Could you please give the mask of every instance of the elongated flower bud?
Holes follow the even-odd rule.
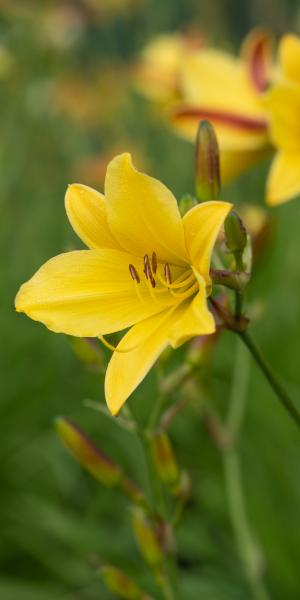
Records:
[[[151,443],[151,447],[153,459],[157,472],[162,482],[166,485],[171,487],[176,484],[179,478],[179,470],[173,449],[168,435],[164,432],[159,432],[153,436]]]
[[[226,240],[226,244],[229,251],[233,253],[239,252],[243,252],[246,246],[247,242],[247,232],[245,227],[242,221],[238,215],[235,211],[231,211],[229,215],[225,219],[224,225]]]
[[[100,570],[100,573],[103,581],[108,590],[114,593],[121,598],[129,600],[147,600],[145,599],[151,600],[141,590],[134,580],[125,573],[119,569],[111,565],[103,565]]]
[[[218,199],[220,191],[220,164],[218,143],[213,126],[207,121],[202,121],[199,126],[196,138],[195,155],[196,190],[196,195],[199,202],[204,201]]]
[[[68,419],[63,417],[56,418],[56,428],[59,436],[68,450],[79,463],[92,475],[103,484],[109,487],[118,485],[123,475],[120,467],[95,446],[92,442],[81,429]]]
[[[136,540],[141,553],[147,563],[153,567],[161,563],[163,559],[162,551],[156,531],[150,519],[143,509],[137,507],[132,510],[132,525]]]

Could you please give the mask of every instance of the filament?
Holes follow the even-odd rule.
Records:
[[[138,348],[141,344],[137,344],[134,346],[127,348],[119,348],[113,345],[105,339],[103,335],[98,336],[99,339],[106,347],[114,352],[124,353],[128,353]]]

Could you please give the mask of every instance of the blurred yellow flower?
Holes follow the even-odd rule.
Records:
[[[116,348],[108,366],[105,383],[106,401],[111,412],[116,415],[128,397],[142,380],[165,347],[170,344],[175,348],[195,335],[210,334],[216,330],[212,313],[208,310],[206,297],[210,289],[210,261],[214,244],[224,219],[231,209],[231,204],[219,201],[206,202],[194,207],[181,218],[176,201],[172,193],[159,181],[139,172],[134,168],[129,154],[123,154],[114,158],[108,166],[105,182],[105,196],[86,186],[75,184],[69,186],[66,195],[66,210],[73,228],[89,249],[64,253],[46,262],[29,281],[21,286],[16,298],[16,310],[44,323],[51,330],[77,336],[97,337],[112,347],[102,336],[130,328]]]
[[[162,34],[158,36],[146,46],[139,60],[134,68],[134,79],[135,85],[141,93],[152,100],[164,102],[176,98],[180,97],[180,73],[181,65],[185,58],[187,56],[202,45],[201,38],[193,34],[175,34]]]
[[[269,116],[270,137],[277,151],[271,167],[267,182],[267,202],[271,205],[276,205],[287,201],[300,194],[300,38],[291,34],[283,36],[279,46],[279,68],[276,82],[266,96],[266,106]]]
[[[183,38],[170,36],[160,38],[145,48],[142,75],[138,81],[140,90],[149,96],[168,99],[167,115],[172,127],[181,135],[194,143],[199,122],[203,119],[208,119],[215,127],[221,151],[221,163],[222,181],[228,182],[262,158],[270,148],[265,109],[262,96],[271,75],[271,53],[269,36],[263,32],[253,31],[245,41],[239,58],[225,52],[210,48],[197,48],[183,44]]]

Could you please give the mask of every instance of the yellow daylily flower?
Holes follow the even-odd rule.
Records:
[[[135,170],[129,154],[123,154],[114,158],[108,166],[105,182],[105,196],[86,186],[75,184],[68,187],[65,200],[67,214],[74,229],[89,249],[63,253],[47,261],[29,281],[21,286],[15,301],[17,311],[24,312],[34,320],[40,321],[53,331],[76,336],[98,337],[111,346],[102,336],[129,328],[115,350],[109,363],[105,380],[105,391],[108,408],[116,415],[125,401],[143,379],[155,361],[169,343],[174,349],[193,336],[213,333],[215,329],[214,318],[207,305],[207,293],[211,286],[209,273],[211,256],[216,238],[224,219],[231,209],[231,204],[220,201],[211,201],[195,206],[181,218],[175,197],[161,182]]]
[[[235,57],[229,53],[213,49],[203,49],[188,56],[183,63],[181,75],[181,102],[171,109],[170,118],[177,131],[187,139],[194,142],[198,124],[201,119],[208,119],[215,127],[221,151],[221,169],[223,182],[228,182],[264,157],[269,148],[266,114],[262,99],[262,93],[265,87],[269,74],[268,62],[266,58],[269,40],[265,34],[254,32],[244,45],[241,57]]]
[[[269,116],[270,137],[277,152],[271,166],[267,182],[267,204],[272,205],[280,204],[300,195],[300,38],[294,35],[288,34],[282,38],[279,47],[279,63],[280,67],[278,72],[277,81],[267,94],[265,101]]]
[[[167,119],[175,131],[189,141],[194,143],[199,122],[207,118],[215,127],[221,151],[221,163],[222,181],[226,183],[233,179],[265,156],[270,146],[267,127],[266,112],[262,99],[263,92],[271,77],[271,49],[270,38],[265,32],[254,30],[247,37],[242,47],[240,58],[229,53],[191,43],[188,38],[178,35],[170,35],[157,37],[146,47],[136,70],[136,84],[140,92],[154,100],[164,101]]]
[[[168,33],[170,34],[162,34],[154,38],[144,49],[133,70],[134,83],[139,92],[152,100],[163,102],[176,98],[180,92],[180,71],[181,65],[187,55],[194,51],[201,46],[201,37],[190,34]]]

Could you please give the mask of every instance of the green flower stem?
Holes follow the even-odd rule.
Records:
[[[242,481],[240,461],[238,451],[238,441],[243,421],[246,404],[247,390],[249,375],[249,365],[248,356],[238,339],[236,356],[226,427],[230,441],[229,445],[224,449],[223,456],[224,473],[229,509],[229,513],[236,539],[238,549],[247,579],[251,587],[254,600],[267,600],[268,596],[261,580],[261,558],[259,549],[255,543],[246,512]]]
[[[259,367],[271,386],[277,397],[299,427],[300,425],[300,412],[290,399],[287,393],[277,378],[261,351],[253,340],[248,331],[238,332],[239,336],[250,352]]]
[[[139,427],[131,411],[131,418],[136,424],[135,432],[142,447],[147,468],[148,482],[151,509],[154,516],[160,515],[167,524],[171,523],[168,517],[166,504],[161,483],[156,472],[155,466],[153,462],[150,444],[150,438],[148,433]],[[165,600],[179,600],[178,594],[177,569],[175,561],[172,556],[165,554],[160,573],[154,573],[156,580],[160,587]],[[159,409],[155,406],[153,410],[159,415]],[[157,404],[161,405],[161,398],[158,396]]]

